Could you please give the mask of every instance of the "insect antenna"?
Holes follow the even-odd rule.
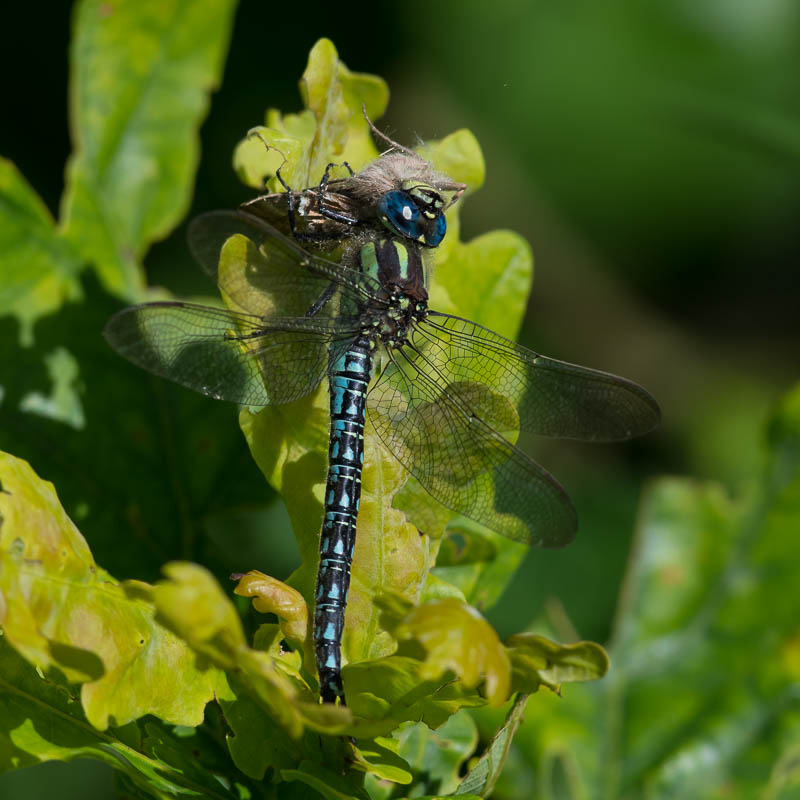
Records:
[[[374,135],[385,142],[391,147],[412,157],[419,160],[424,160],[421,156],[412,150],[394,141],[376,127],[369,117],[367,113],[365,104],[362,103],[362,113],[371,130]]]

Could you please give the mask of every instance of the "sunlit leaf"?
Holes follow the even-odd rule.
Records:
[[[422,675],[423,663],[415,658],[396,655],[369,661],[362,661],[346,665],[343,669],[343,680],[349,706],[355,716],[367,720],[386,720],[383,732],[388,733],[402,722],[409,720],[421,720],[431,728],[437,728],[461,708],[484,705],[485,701],[476,691],[465,688],[463,684],[449,677],[428,679]]]
[[[316,43],[309,54],[308,64],[300,82],[300,89],[304,105],[315,113],[317,128],[313,144],[309,154],[309,171],[305,186],[313,185],[323,173],[328,161],[351,160],[354,169],[359,169],[374,158],[374,147],[361,114],[362,103],[366,105],[368,113],[376,118],[382,116],[388,101],[388,89],[382,79],[372,75],[351,73],[342,63],[332,42],[323,38]]]
[[[263,189],[268,178],[270,191],[282,191],[283,187],[273,177],[278,167],[286,184],[297,190],[318,184],[328,163],[346,161],[357,171],[378,156],[360,109],[363,102],[371,119],[376,120],[384,113],[388,100],[388,89],[384,81],[377,76],[351,72],[339,59],[337,51],[331,41],[323,38],[316,43],[310,52],[307,66],[300,83],[301,95],[306,109],[298,114],[281,115],[275,108],[267,112],[265,125],[253,129],[253,133],[238,144],[234,156],[234,165],[241,179],[254,188]]]
[[[453,598],[447,598],[428,603],[412,610],[394,632],[400,641],[414,640],[425,650],[426,658],[420,673],[423,678],[434,679],[451,671],[461,679],[466,687],[474,687],[485,678],[485,696],[491,705],[501,705],[508,697],[510,689],[510,665],[508,657],[495,632],[482,616],[473,608]]]
[[[243,684],[252,695],[291,737],[298,738],[306,725],[331,733],[344,729],[351,718],[347,707],[319,706],[315,693],[290,659],[283,664],[271,654],[251,648],[247,645],[241,623],[235,608],[208,571],[198,565],[186,563],[173,563],[164,568],[168,579],[157,584],[152,591],[159,619],[200,654],[222,669],[235,671]]]
[[[463,560],[454,554],[446,556],[444,565],[440,566],[442,559],[438,558],[434,573],[438,578],[459,588],[468,602],[483,611],[495,604],[527,551],[527,547],[483,528],[463,518],[460,522],[454,522],[447,528],[447,537],[442,541],[445,545],[459,539],[466,543],[467,551]]]
[[[157,729],[152,724],[147,726],[147,734],[143,737],[134,723],[121,728],[112,727],[100,732],[86,720],[78,696],[65,684],[47,679],[12,648],[4,637],[0,637],[0,773],[52,760],[69,761],[79,758],[90,758],[101,761],[121,772],[140,797],[206,797],[212,800],[234,800],[237,796],[226,790],[214,776],[203,767],[188,749],[182,750],[174,742],[167,753],[151,736]]]
[[[80,285],[76,279],[81,265],[78,256],[58,234],[53,220],[43,202],[13,164],[8,160],[0,158],[0,282],[0,317],[13,312],[21,322],[20,340],[29,345],[32,340],[31,324],[38,318],[58,308],[66,299],[75,299],[80,296]]]
[[[234,592],[239,595],[253,598],[253,607],[261,613],[273,613],[281,619],[281,629],[284,635],[301,647],[305,645],[308,631],[308,611],[305,601],[299,592],[286,584],[256,570],[252,570],[240,578]]]
[[[56,667],[72,682],[81,682],[80,698],[88,720],[101,731],[110,724],[121,725],[149,713],[176,724],[197,725],[202,721],[205,704],[212,699],[222,679],[217,670],[198,664],[195,654],[154,620],[154,608],[145,600],[132,594],[95,564],[85,540],[62,509],[52,485],[38,478],[27,463],[6,454],[0,454],[0,620],[6,640],[28,659],[44,670]]]
[[[233,3],[228,0],[199,0],[186,5],[175,0],[114,3],[92,0],[77,4],[71,56],[71,117],[75,150],[69,162],[63,208],[66,237],[82,257],[94,265],[107,289],[134,299],[144,287],[140,261],[150,244],[168,234],[188,209],[199,152],[198,128],[209,107],[208,94],[219,82],[232,21]]]

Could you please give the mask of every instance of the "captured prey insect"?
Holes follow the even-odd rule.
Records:
[[[541,356],[474,322],[429,309],[427,286],[429,257],[446,234],[446,208],[458,200],[466,187],[437,172],[422,158],[371,128],[392,147],[359,173],[329,181],[330,166],[317,187],[262,196],[233,211],[208,212],[191,223],[190,248],[237,311],[172,301],[126,308],[111,319],[104,332],[114,349],[139,366],[210,396],[251,406],[289,403],[308,394],[328,379],[331,417],[329,455],[314,614],[315,650],[322,701],[344,701],[341,673],[341,641],[359,508],[366,416],[384,445],[437,501],[513,540],[539,546],[562,546],[572,539],[576,529],[576,514],[560,483],[513,444],[520,430],[553,437],[600,441],[623,440],[652,430],[660,419],[657,403],[643,388],[623,378]],[[342,246],[341,261],[330,260],[323,252],[326,245]],[[312,255],[297,242],[320,244]]]

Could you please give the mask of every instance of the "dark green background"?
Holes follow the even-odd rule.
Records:
[[[566,551],[532,552],[491,617],[504,635],[520,629],[537,616],[550,596],[559,599],[580,635],[603,641],[609,633],[643,481],[654,474],[673,473],[719,478],[736,491],[761,463],[761,424],[770,405],[797,377],[800,325],[797,270],[800,240],[800,9],[792,0],[696,3],[689,0],[531,2],[461,2],[373,4],[368,16],[338,4],[311,2],[292,6],[250,1],[240,6],[223,83],[202,131],[203,151],[192,212],[234,205],[250,196],[230,169],[233,146],[270,105],[289,112],[300,107],[296,84],[312,44],[321,36],[331,37],[349,68],[379,74],[388,80],[393,96],[382,128],[406,144],[468,126],[478,136],[487,162],[487,184],[464,208],[464,237],[507,226],[529,238],[537,260],[534,286],[522,342],[549,355],[624,374],[644,384],[661,402],[664,418],[660,431],[641,441],[612,447],[533,442],[534,453],[566,484],[581,517],[578,540]],[[12,159],[56,214],[69,147],[67,127],[67,52],[70,5],[22,3],[4,9],[7,35],[0,53],[3,81],[0,154]],[[56,764],[0,778],[3,798],[41,797],[56,780],[60,798],[102,796],[111,782],[99,766],[96,790],[82,773],[69,793],[76,766]],[[187,255],[183,226],[147,256],[149,279],[182,295],[210,291]],[[290,572],[297,554],[279,508],[274,509],[269,542],[254,541],[251,558],[269,560],[269,572],[280,577]]]

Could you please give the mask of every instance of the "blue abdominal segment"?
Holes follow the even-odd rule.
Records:
[[[342,703],[344,698],[340,672],[341,666],[340,648],[355,540],[357,516],[360,498],[363,459],[366,394],[371,368],[371,352],[369,340],[360,336],[350,349],[331,365],[330,380],[331,427],[329,450],[329,468],[325,491],[326,507],[320,542],[320,564],[316,584],[314,623],[315,651],[320,683],[320,693],[324,702],[334,702],[338,697]]]

